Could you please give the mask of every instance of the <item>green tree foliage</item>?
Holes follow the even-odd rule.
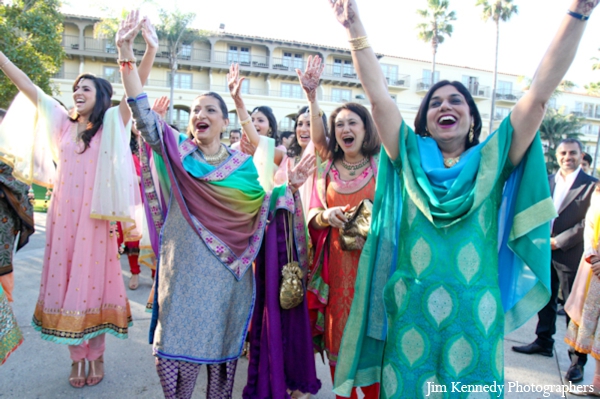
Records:
[[[482,7],[482,16],[485,22],[492,19],[496,25],[496,36],[494,70],[493,75],[492,98],[490,115],[495,115],[495,105],[497,85],[497,75],[499,51],[500,21],[508,22],[512,15],[518,13],[518,7],[513,2],[513,0],[492,0],[491,2],[487,0],[477,0],[476,5]],[[489,131],[492,132],[493,128],[493,118],[490,118],[490,122]]]
[[[555,155],[557,146],[563,139],[568,138],[578,139],[583,120],[584,119],[573,114],[563,114],[560,110],[552,109],[548,109],[540,127],[541,140],[546,144],[545,149],[545,153],[547,170],[549,174],[554,173],[559,167]]]
[[[584,84],[584,88],[586,89],[587,94],[595,96],[600,96],[600,82],[590,82],[589,84],[585,85]]]
[[[47,93],[55,93],[56,89],[51,85],[51,78],[61,67],[64,57],[64,51],[62,47],[63,16],[59,12],[60,1],[56,0],[15,0],[10,3],[0,2],[0,48],[9,59],[29,76],[31,80]],[[0,73],[0,107],[6,108],[17,93],[17,89],[4,74]]]
[[[432,67],[432,82],[428,83],[434,83],[435,76],[436,56],[439,44],[443,43],[445,36],[451,37],[453,31],[453,27],[449,22],[456,20],[456,15],[454,11],[448,12],[449,0],[427,0],[427,8],[422,10],[417,10],[417,14],[422,17],[426,21],[417,25],[418,35],[419,39],[427,43],[431,43],[433,52]]]

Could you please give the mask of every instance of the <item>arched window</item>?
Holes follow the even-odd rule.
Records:
[[[189,108],[182,106],[177,106],[177,104],[174,108],[173,123],[179,130],[180,132],[185,133],[188,125],[190,115]],[[167,116],[167,122],[169,119],[168,114]]]

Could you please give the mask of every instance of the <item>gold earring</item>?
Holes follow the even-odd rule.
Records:
[[[337,142],[336,143],[335,147],[334,152],[338,152],[339,148],[339,146]]]
[[[473,143],[474,139],[474,127],[472,124],[468,137],[469,143]]]

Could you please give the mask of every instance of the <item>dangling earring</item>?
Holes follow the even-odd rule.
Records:
[[[221,132],[224,133],[226,132],[227,128],[225,125],[224,127],[223,127]]]
[[[267,134],[268,135],[270,135],[272,131],[271,127],[270,129],[269,127]]]
[[[337,153],[339,149],[339,146],[337,142],[336,143],[334,151],[335,152]]]
[[[472,124],[468,137],[469,143],[473,143],[474,139],[474,127]]]

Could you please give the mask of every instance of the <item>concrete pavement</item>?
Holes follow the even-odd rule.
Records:
[[[68,382],[70,363],[67,347],[42,340],[30,324],[38,293],[45,242],[45,213],[36,216],[36,231],[29,244],[15,256],[15,287],[13,308],[26,340],[0,369],[0,398],[162,398],[162,392],[148,343],[149,314],[145,312],[146,300],[152,283],[148,268],[143,268],[139,288],[135,291],[128,291],[134,322],[128,340],[120,340],[108,334],[105,361],[106,377],[96,387],[72,388]],[[565,318],[558,316],[555,355],[551,358],[535,355],[531,356],[514,353],[510,346],[530,343],[535,338],[534,334],[537,318],[532,319],[524,326],[505,337],[505,389],[507,398],[561,398],[561,393],[551,393],[546,397],[543,392],[516,392],[513,384],[512,391],[508,391],[510,382],[525,385],[562,385],[564,374],[569,365],[567,346],[562,340],[565,333]],[[331,391],[331,379],[328,368],[317,359],[319,376],[324,386],[315,397],[321,399],[335,399]],[[241,398],[246,379],[247,360],[243,357],[238,364],[233,398]],[[193,398],[205,398],[206,372],[202,369]],[[594,359],[590,358],[585,371],[584,384],[591,384],[594,372]],[[122,257],[123,274],[126,284],[130,275],[127,260]]]

